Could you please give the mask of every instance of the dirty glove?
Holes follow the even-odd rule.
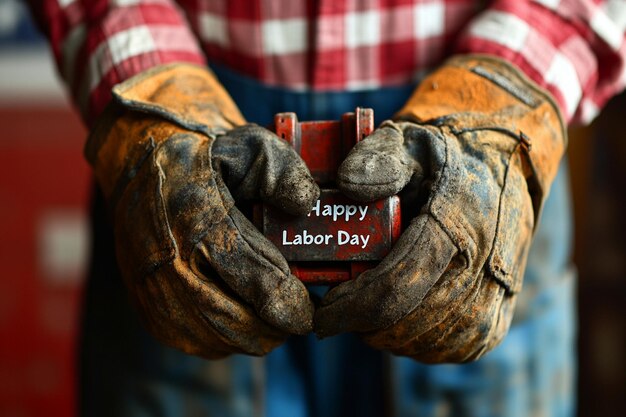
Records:
[[[510,65],[498,59],[484,56],[460,56],[451,60],[424,80],[393,122],[388,121],[353,149],[340,168],[337,183],[344,193],[358,200],[369,201],[389,196],[402,190],[403,216],[412,220],[391,252],[377,267],[331,290],[325,297],[315,316],[316,333],[323,337],[347,331],[358,332],[370,346],[427,362],[462,362],[476,359],[500,342],[506,333],[512,318],[516,296],[520,290],[531,239],[543,203],[566,145],[566,133],[558,110],[551,97]]]
[[[303,284],[292,275],[284,258],[238,210],[234,203],[259,198],[294,214],[307,214],[320,193],[303,162],[290,146],[265,129],[247,124],[230,98],[207,69],[184,64],[157,67],[115,87],[113,103],[101,118],[89,139],[86,152],[112,212],[118,262],[127,287],[149,331],[163,342],[189,353],[211,358],[223,357],[230,353],[265,354],[292,334],[304,334],[312,330],[313,305]]]

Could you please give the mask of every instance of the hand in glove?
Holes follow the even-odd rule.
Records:
[[[157,67],[115,87],[113,103],[101,118],[89,140],[86,152],[113,213],[118,262],[127,287],[148,329],[161,341],[189,353],[211,358],[221,357],[230,353],[265,354],[291,334],[303,334],[312,330],[313,305],[304,286],[292,275],[284,258],[237,209],[234,202],[258,198],[294,214],[307,214],[320,193],[303,162],[288,144],[263,128],[247,124],[230,98],[208,70],[184,64]]]
[[[369,345],[426,362],[462,362],[476,359],[500,342],[508,330],[514,310],[516,295],[520,290],[531,239],[540,211],[566,145],[566,133],[557,108],[550,96],[505,62],[484,56],[462,56],[454,58],[425,79],[393,121],[388,121],[353,149],[340,168],[337,181],[344,193],[358,200],[369,201],[392,195],[402,190],[403,215],[414,217],[389,255],[375,268],[329,291],[315,315],[316,333],[323,337],[347,331],[358,332]]]

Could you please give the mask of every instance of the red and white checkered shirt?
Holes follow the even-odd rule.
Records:
[[[294,90],[327,90],[357,91],[413,82],[452,53],[485,53],[500,56],[515,64],[532,79],[555,96],[567,121],[591,121],[606,100],[623,89],[626,83],[626,0],[498,0],[490,2],[467,0],[181,0],[176,3],[166,0],[38,0],[32,8],[50,38],[60,72],[88,123],[97,116],[109,100],[112,86],[152,66],[177,61],[221,64],[268,84]]]

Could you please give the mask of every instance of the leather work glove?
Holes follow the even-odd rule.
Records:
[[[174,64],[149,70],[115,87],[113,102],[99,121],[88,141],[86,153],[112,212],[118,262],[126,285],[148,330],[163,342],[186,352],[209,358],[217,358],[233,353],[264,355],[291,334],[305,334],[312,330],[313,305],[303,284],[291,274],[287,262],[273,245],[238,210],[234,203],[259,198],[293,214],[307,214],[319,196],[319,190],[303,162],[289,145],[264,128],[247,124],[226,92],[207,69],[186,64]]]
[[[364,273],[354,281],[341,284],[327,293],[315,315],[316,334],[323,337],[347,331],[358,332],[370,346],[431,363],[472,361],[478,358],[500,342],[508,330],[513,314],[516,296],[520,290],[530,244],[540,211],[566,145],[566,132],[557,107],[552,98],[509,64],[491,56],[456,56],[425,79],[393,121],[387,121],[371,135],[356,145],[341,166],[338,175],[338,185],[345,194],[357,200],[370,201],[392,195],[402,190],[403,216],[414,216],[389,255],[375,268]]]

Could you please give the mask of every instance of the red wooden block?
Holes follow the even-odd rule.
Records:
[[[332,284],[354,278],[362,272],[374,266],[388,253],[400,234],[401,221],[399,200],[397,196],[370,203],[356,202],[344,196],[337,190],[333,188],[337,170],[350,149],[359,141],[371,133],[374,129],[373,110],[357,108],[355,113],[347,113],[338,121],[320,121],[298,122],[295,113],[280,113],[275,116],[275,133],[292,145],[306,163],[317,183],[324,187],[320,198],[309,215],[300,217],[292,216],[268,205],[255,206],[254,222],[268,239],[275,244],[289,262],[293,273],[302,281],[313,284]]]
[[[275,244],[288,261],[380,261],[391,249],[397,234],[400,215],[399,198],[393,197],[370,203],[355,202],[341,194],[337,189],[322,190],[320,198],[308,216],[294,217],[269,205],[263,205],[261,230],[270,241]]]

